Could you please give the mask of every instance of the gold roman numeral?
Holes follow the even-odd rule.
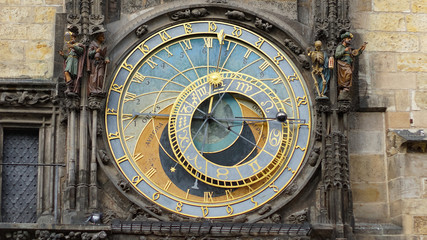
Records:
[[[204,47],[211,48],[212,48],[213,42],[213,38],[203,38],[203,39],[205,43]]]
[[[154,62],[152,58],[148,58],[146,63],[153,69],[158,65],[158,64]]]
[[[158,33],[160,34],[159,35],[163,42],[167,41],[167,40],[171,39],[171,37],[166,31],[162,31]]]
[[[150,178],[156,173],[156,169],[154,169],[153,167],[149,169],[145,174],[148,178]]]
[[[204,202],[213,202],[213,192],[204,192]]]
[[[264,61],[259,67],[260,70],[263,71],[269,67],[269,66],[268,62]]]
[[[191,50],[192,48],[191,41],[188,39],[182,41],[185,46],[185,50]]]

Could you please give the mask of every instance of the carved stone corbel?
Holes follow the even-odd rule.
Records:
[[[242,21],[251,21],[251,18],[246,16],[243,12],[235,10],[228,10],[225,14],[225,15],[228,19],[232,19]]]
[[[287,217],[287,221],[292,224],[301,224],[308,221],[308,210],[306,207],[305,209],[298,211],[292,214]]]
[[[273,25],[267,22],[266,22],[259,18],[256,18],[255,22],[254,23],[256,27],[267,32],[270,32],[273,26]]]

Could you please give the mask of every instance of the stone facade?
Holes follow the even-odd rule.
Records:
[[[423,192],[424,180],[427,175],[426,154],[425,148],[421,148],[415,153],[408,153],[410,147],[405,140],[400,141],[394,137],[392,130],[406,129],[417,135],[416,131],[425,129],[427,109],[425,104],[427,53],[424,45],[427,31],[427,17],[426,4],[421,1],[401,1],[369,0],[352,2],[351,18],[354,30],[357,34],[356,42],[369,41],[367,50],[360,59],[359,64],[360,98],[368,98],[360,103],[371,107],[385,106],[387,110],[383,113],[360,112],[355,114],[352,120],[354,126],[350,133],[355,136],[354,141],[350,141],[350,148],[354,150],[351,155],[351,172],[352,184],[358,188],[354,193],[355,197],[354,206],[356,221],[360,220],[368,222],[388,222],[402,227],[403,234],[411,239],[425,239],[425,221],[427,200]],[[425,139],[418,143],[423,147]]]
[[[350,2],[351,31],[355,34],[354,45],[359,46],[365,41],[370,42],[357,63],[358,75],[357,87],[358,96],[357,111],[349,113],[349,133],[350,177],[352,189],[356,239],[427,239],[427,137],[423,137],[427,127],[427,5],[424,0],[358,0]],[[62,82],[61,69],[56,51],[63,44],[62,33],[65,29],[58,30],[58,26],[65,26],[65,1],[61,0],[0,0],[0,85],[0,95],[13,89],[4,85],[18,81],[18,88],[22,87],[20,80],[25,80],[27,88],[47,92],[39,85]],[[294,23],[301,36],[305,37],[304,47],[314,40],[312,15],[317,1],[303,0],[228,0],[220,1],[193,1],[199,6],[206,3],[234,7],[244,4],[252,6],[253,12],[260,11],[268,14],[267,18],[274,21],[282,17]],[[126,183],[112,182],[102,170],[97,173],[98,197],[102,203],[100,208],[104,213],[104,223],[110,223],[113,218],[129,220],[143,220],[152,219],[150,215],[133,205],[122,193],[130,190]],[[150,18],[156,8],[160,13],[164,6],[178,8],[179,4],[169,0],[121,0],[121,20],[105,24],[108,31],[107,37],[112,46],[117,47],[122,34],[129,34],[134,29],[127,29],[127,23],[140,20],[143,16]],[[43,137],[57,134],[56,144],[66,146],[65,139],[69,133],[63,125],[69,115],[60,113],[53,101],[38,108],[34,107],[35,112],[48,111],[39,117],[43,122]],[[13,116],[14,110],[25,112],[27,105],[14,104],[12,108],[1,108],[6,114],[0,117],[1,123],[18,123],[20,119],[26,119],[25,115]],[[53,218],[52,199],[42,203],[38,213],[43,216],[38,223],[50,222],[49,218]],[[60,181],[59,206],[67,205],[65,187],[68,168],[60,170]],[[57,163],[64,163],[67,155],[64,148],[54,153]],[[79,230],[78,226],[73,225],[59,229],[49,225],[50,231]],[[93,234],[109,227],[90,227],[85,229]],[[63,219],[72,215],[65,206],[61,211]],[[0,224],[0,229],[21,229],[7,224]],[[112,58],[121,58],[117,52]],[[52,151],[48,144],[45,151]],[[33,116],[34,123],[40,120]],[[56,162],[48,159],[47,164]],[[45,176],[54,174],[46,171]]]

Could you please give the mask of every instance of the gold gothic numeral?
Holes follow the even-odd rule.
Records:
[[[302,151],[305,151],[306,149],[307,148],[302,148],[302,147],[298,145],[294,148],[299,149]]]
[[[185,46],[185,50],[191,50],[192,48],[191,41],[188,39],[182,41]]]
[[[169,47],[165,47],[164,49],[167,53],[168,54],[168,58],[174,55],[173,54],[173,53],[169,51]]]
[[[297,80],[299,80],[299,78],[296,74],[295,72],[294,74],[288,77],[287,78],[288,81],[291,82]]]
[[[226,210],[229,215],[232,215],[234,211],[232,207],[233,206],[228,205],[227,206]]]
[[[150,178],[156,173],[156,169],[154,169],[153,167],[149,169],[145,174],[148,178]]]
[[[232,35],[236,37],[240,37],[242,34],[242,29],[239,27],[234,26],[234,31],[233,29]]]
[[[132,82],[138,83],[142,83],[145,79],[145,75],[144,77],[141,73],[137,72],[136,72],[133,77],[132,80]]]
[[[148,60],[146,61],[149,66],[153,69],[158,65],[158,64],[154,62],[152,58],[148,58],[150,59],[146,59]]]
[[[167,41],[167,40],[171,39],[171,37],[166,31],[162,31],[158,33],[160,34],[159,35],[163,42]]]
[[[181,212],[182,210],[183,203],[181,202],[177,202],[176,210],[177,212]]]
[[[117,92],[121,93],[122,89],[123,89],[123,85],[113,84],[112,86],[112,90]]]
[[[139,153],[133,156],[133,157],[135,161],[136,162],[141,160],[144,156],[142,153]]]
[[[118,163],[119,164],[123,162],[128,160],[127,156],[125,155],[115,161]]]
[[[137,95],[133,93],[127,92],[125,95],[124,101],[125,103],[129,101],[134,101],[136,99]]]
[[[184,26],[185,32],[187,34],[192,33],[193,32],[192,27],[192,25],[188,23],[186,23],[182,26]]]
[[[211,48],[212,48],[213,44],[213,38],[203,38],[205,45],[204,43],[204,47]]]
[[[209,22],[209,32],[215,32],[217,29],[217,27],[215,23],[213,22]]]
[[[108,108],[107,111],[107,115],[117,115],[117,110]]]
[[[263,38],[259,38],[259,39],[256,43],[255,41],[255,46],[260,49],[262,45],[265,41]]]
[[[271,189],[275,192],[278,192],[279,190],[279,188],[275,185],[270,185],[269,188],[273,188]]]
[[[202,206],[201,208],[203,217],[205,217],[209,214],[209,210],[207,206]]]
[[[161,193],[157,192],[152,195],[152,199],[155,201],[159,199],[160,198],[160,194]]]
[[[170,187],[172,182],[169,180],[168,181],[165,185],[164,188],[165,191],[168,191],[169,187]]]
[[[306,96],[302,97],[297,97],[296,102],[297,100],[297,104],[298,108],[302,103],[302,105],[306,105],[307,104],[307,100]]]
[[[132,71],[133,70],[133,66],[132,65],[127,63],[123,63],[122,66],[122,68],[127,69],[125,70]]]
[[[268,62],[264,61],[259,67],[260,70],[263,71],[269,67],[269,66]]]
[[[248,48],[244,56],[245,59],[249,59],[248,58],[252,51],[249,49]]]
[[[129,120],[133,119],[134,116],[131,114],[123,114],[122,116],[122,120],[126,121]],[[136,98],[136,95],[135,96]]]
[[[213,199],[213,192],[204,192],[204,202],[214,202]]]
[[[255,201],[253,197],[251,198],[251,202],[255,204],[255,207],[258,206],[258,202]]]
[[[119,137],[119,133],[117,132],[115,133],[111,133],[108,135],[108,139],[110,140],[114,139],[118,139]]]
[[[142,180],[143,182],[143,178],[141,176],[137,175],[138,176],[134,176],[132,179],[132,183],[135,185],[138,185]]]
[[[231,200],[234,199],[234,196],[233,196],[231,191],[229,190],[225,190],[227,200]]]
[[[274,58],[276,64],[279,64],[279,62],[285,59],[283,55],[279,52],[276,53],[279,54],[275,57]]]
[[[139,45],[138,48],[145,56],[150,50],[149,47],[143,43]]]

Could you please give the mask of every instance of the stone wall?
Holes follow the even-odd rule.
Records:
[[[382,113],[363,112],[355,113],[351,120],[350,142],[351,158],[351,176],[354,193],[354,209],[356,221],[390,223],[403,227],[403,234],[412,239],[427,239],[427,205],[426,186],[427,170],[426,137],[418,143],[420,147],[416,153],[408,153],[408,141],[394,134],[393,130],[403,129],[408,130],[417,135],[416,131],[427,128],[427,7],[425,0],[404,0],[400,1],[378,0],[365,0],[363,1],[351,1],[352,6],[350,7],[352,26],[356,36],[354,42],[357,48],[363,41],[369,42],[367,49],[359,59],[359,88],[361,103],[366,109],[386,106],[386,111]]]
[[[63,0],[0,0],[0,78],[9,79],[13,78],[34,79],[51,79],[53,75],[54,44],[55,40],[54,34],[55,20],[56,13],[63,12]]]

